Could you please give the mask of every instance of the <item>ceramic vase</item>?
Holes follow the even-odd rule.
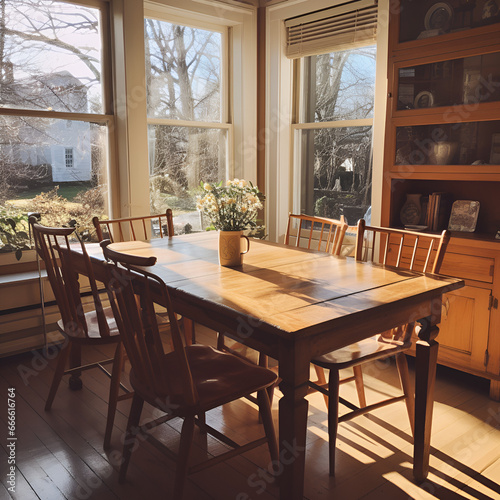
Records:
[[[421,215],[421,194],[407,194],[405,203],[401,209],[400,214],[401,223],[405,226],[408,225],[417,225],[420,223]]]
[[[218,251],[219,255],[219,265],[227,267],[233,267],[242,265],[243,255],[249,251],[250,242],[247,236],[243,235],[243,231],[219,231],[219,247]],[[242,239],[246,239],[246,250],[242,251]]]

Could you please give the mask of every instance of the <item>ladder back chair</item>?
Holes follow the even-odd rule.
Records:
[[[109,239],[113,242],[126,241],[147,240],[153,237],[158,237],[162,238],[166,236],[171,237],[174,235],[173,217],[171,209],[167,209],[165,214],[161,214],[117,219],[103,220],[96,217],[92,219],[97,235],[99,241]]]
[[[212,347],[198,344],[184,346],[167,287],[161,279],[146,268],[155,264],[156,257],[147,258],[128,255],[114,251],[108,247],[109,241],[101,242],[107,263],[94,259],[94,266],[99,269],[105,268],[107,290],[131,365],[130,382],[135,391],[127,427],[119,480],[124,481],[138,429],[144,431],[176,417],[183,418],[172,499],[181,499],[187,474],[197,472],[258,446],[267,443],[272,460],[278,459],[278,450],[269,401],[266,389],[274,384],[277,378],[275,373],[230,354],[217,351]],[[187,465],[196,422],[200,424],[196,416],[245,396],[257,391],[258,404],[266,436],[241,447],[202,421],[202,428],[234,449],[194,466]],[[159,301],[165,306],[169,316],[174,350],[168,353],[164,352],[159,333],[154,303]],[[167,415],[140,427],[140,416],[145,401]]]
[[[339,255],[344,237],[348,226],[344,221],[343,217],[339,220],[306,215],[302,214],[294,214],[290,213],[288,219],[286,234],[284,243],[286,245],[328,252],[334,255]]]
[[[313,359],[313,364],[330,371],[328,383],[318,384],[310,381],[310,386],[327,396],[328,418],[330,475],[335,475],[335,453],[338,424],[378,408],[404,400],[406,404],[412,435],[414,431],[414,393],[411,385],[405,353],[412,345],[411,338],[418,324],[412,322],[384,332],[380,332],[372,337]],[[447,230],[437,235],[381,227],[367,226],[362,218],[358,223],[355,257],[357,261],[366,261],[397,268],[435,274],[439,273],[449,239],[449,234]],[[377,403],[366,405],[361,371],[361,364],[387,358],[395,355],[403,395],[391,397]],[[351,367],[359,371],[356,381],[360,403],[360,408],[339,396],[339,370]],[[339,403],[345,405],[351,411],[339,417]]]
[[[284,244],[287,245],[330,253],[336,256],[340,254],[342,243],[348,226],[344,219],[338,220],[301,214],[300,215],[290,213],[288,218],[287,229],[285,235]],[[224,336],[218,333],[217,348],[237,355],[241,354],[238,351],[240,344],[236,342],[230,346],[226,345]],[[321,367],[314,365],[315,370],[318,378],[317,383],[322,384],[326,384],[326,379],[324,371]],[[258,354],[258,362],[260,366],[268,367],[268,360],[266,355]],[[272,402],[273,394],[271,390],[270,397]]]
[[[104,308],[98,285],[89,267],[83,272],[89,280],[93,308],[86,312],[80,293],[80,286],[75,268],[75,260],[69,257],[70,239],[73,235],[74,228],[53,228],[40,225],[33,216],[30,222],[36,250],[44,263],[48,278],[62,318],[56,324],[65,338],[60,350],[53,378],[44,409],[50,411],[63,375],[70,375],[70,389],[77,390],[83,386],[79,376],[82,371],[97,367],[104,371],[111,378],[109,394],[107,419],[104,440],[104,448],[109,448],[117,402],[129,396],[119,395],[121,370],[123,365],[123,349],[120,336],[111,308]],[[80,364],[81,347],[85,345],[103,345],[105,344],[116,344],[113,358],[85,365]],[[88,258],[82,243],[80,253],[74,256],[83,259]],[[103,366],[112,362],[112,373],[108,372]],[[70,367],[66,368],[69,360]]]
[[[167,209],[165,214],[161,214],[108,220],[100,220],[97,216],[92,219],[97,235],[99,242],[108,239],[112,242],[135,241],[142,241],[150,239],[153,237],[174,237],[173,213],[171,209]],[[195,333],[193,320],[183,317],[182,322],[186,338],[190,344],[195,342]],[[166,321],[165,315],[160,315],[160,318]]]

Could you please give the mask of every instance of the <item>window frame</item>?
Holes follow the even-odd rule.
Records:
[[[232,121],[230,101],[231,90],[230,71],[230,45],[231,29],[227,26],[223,24],[215,24],[204,21],[196,21],[184,19],[183,17],[166,13],[163,15],[149,9],[145,9],[144,14],[144,19],[153,19],[162,22],[166,22],[192,28],[216,32],[220,33],[222,41],[221,52],[221,86],[220,90],[221,96],[221,117],[220,122],[215,122],[192,120],[186,120],[163,118],[151,118],[147,115],[147,126],[154,125],[192,128],[213,129],[226,131],[227,135],[225,156],[226,160],[225,170],[227,176],[234,176],[234,129]]]
[[[308,160],[304,158],[305,152],[301,146],[302,142],[299,132],[307,130],[311,131],[325,129],[359,127],[371,126],[372,130],[372,162],[373,162],[374,118],[365,118],[345,120],[340,120],[316,122],[310,122],[305,119],[304,88],[305,81],[304,74],[305,70],[304,65],[304,59],[310,55],[305,57],[293,59],[293,69],[294,79],[292,83],[293,87],[292,93],[293,97],[293,121],[291,125],[291,148],[293,152],[292,158],[293,170],[293,190],[292,209],[294,213],[302,213],[303,187],[303,177],[302,164]],[[351,48],[359,48],[373,46],[377,47],[376,43],[370,42],[357,44]],[[344,51],[346,48],[339,48],[339,51]],[[376,77],[374,77],[374,86],[376,81]],[[331,49],[330,53],[335,51]]]
[[[288,213],[292,210],[295,179],[293,177],[293,155],[291,126],[294,122],[292,89],[290,83],[295,78],[292,61],[285,56],[286,34],[285,21],[290,18],[332,7],[332,0],[310,0],[306,2],[282,2],[270,3],[266,8],[265,24],[266,64],[265,84],[266,90],[266,148],[265,169],[266,201],[266,226],[270,241],[283,241]],[[387,89],[388,47],[388,25],[390,6],[389,0],[378,0],[377,56],[375,94],[372,189],[372,223],[380,224],[382,188],[384,180],[383,167]],[[341,4],[340,0],[334,3]]]
[[[72,147],[65,147],[65,167],[68,168],[74,168],[74,152]]]
[[[112,78],[112,51],[111,10],[109,0],[55,0],[60,3],[71,4],[76,6],[96,8],[100,11],[101,35],[101,69],[103,113],[96,113],[64,112],[48,110],[35,110],[19,108],[0,107],[0,116],[15,117],[41,118],[91,123],[106,127],[107,135],[107,156],[104,174],[106,178],[108,196],[106,209],[111,210],[112,203],[111,192],[114,191],[111,181],[115,176],[116,165],[110,160],[116,156],[114,146],[115,116],[114,112]],[[7,274],[7,266],[13,266],[12,252],[0,253],[0,274]],[[17,267],[22,269],[25,264],[28,268],[36,259],[35,250],[23,251],[23,256]]]
[[[226,43],[226,58],[224,81],[227,82],[225,115],[221,112],[221,123],[197,122],[194,128],[216,128],[227,130],[227,149],[226,153],[228,176],[248,179],[256,184],[257,176],[257,77],[257,10],[253,5],[239,4],[228,4],[215,0],[158,0],[154,1],[144,0],[144,16],[158,19],[187,26],[212,29],[216,31],[227,30]],[[169,125],[184,125],[179,119]]]

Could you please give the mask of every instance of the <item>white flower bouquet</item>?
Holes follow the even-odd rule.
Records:
[[[224,184],[213,185],[206,183],[202,184],[206,195],[197,197],[197,209],[208,216],[213,226],[216,230],[227,231],[237,231],[257,228],[257,211],[263,208],[261,200],[263,197],[258,188],[251,183],[244,180],[236,179],[229,180]]]

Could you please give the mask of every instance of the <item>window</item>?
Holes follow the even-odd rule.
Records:
[[[191,27],[146,17],[145,23],[147,101],[150,177],[150,200],[152,213],[164,212],[166,208],[172,208],[179,231],[201,230],[200,216],[196,210],[195,200],[201,181],[215,183],[228,177],[228,146],[232,129],[228,122],[227,107],[226,61],[227,29],[211,29]]]
[[[296,204],[302,213],[338,218],[343,214],[351,226],[364,215],[371,203],[372,143],[376,50],[376,46],[366,46],[300,58],[295,62],[300,76],[296,86],[298,123],[294,125],[296,186]]]
[[[66,224],[72,219],[77,219],[81,232],[90,237],[92,215],[102,215],[107,209],[104,192],[107,188],[108,128],[113,120],[110,110],[109,93],[102,83],[111,81],[103,68],[110,68],[103,49],[104,40],[108,43],[107,27],[102,21],[108,5],[97,0],[80,0],[76,3],[50,0],[1,0],[0,5],[0,176],[0,252],[15,250],[27,245],[17,235],[26,233],[28,212],[41,212],[43,223],[50,225]],[[8,220],[17,222],[14,227]]]
[[[73,168],[74,165],[73,160],[73,148],[66,148],[65,151],[65,160],[66,168]]]

